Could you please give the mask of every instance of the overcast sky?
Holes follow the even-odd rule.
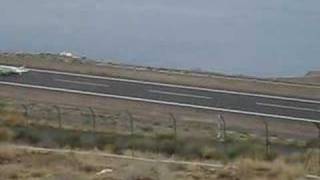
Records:
[[[52,52],[56,53],[66,50],[93,58],[112,59],[125,63],[180,68],[194,69],[198,68],[232,74],[241,74],[263,76],[274,76],[303,75],[309,70],[320,68],[320,0],[314,0],[205,0],[65,0],[29,0],[25,1],[17,0],[0,0],[0,51]]]

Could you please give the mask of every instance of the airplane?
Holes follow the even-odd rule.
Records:
[[[24,66],[20,67],[8,66],[4,65],[0,65],[0,76],[3,75],[9,75],[14,74],[23,75],[21,74],[29,71],[29,70],[23,67]]]

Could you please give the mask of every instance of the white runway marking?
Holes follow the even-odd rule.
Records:
[[[1,81],[0,80],[0,84],[5,85],[23,87],[27,88],[31,88],[47,90],[70,93],[81,94],[95,96],[114,98],[128,100],[143,102],[153,103],[160,104],[178,106],[182,107],[193,108],[209,110],[225,112],[241,114],[265,117],[274,118],[284,119],[298,121],[310,122],[314,122],[319,123],[320,121],[318,120],[313,119],[303,118],[288,116],[279,115],[262,113],[246,111],[237,110],[231,109],[221,108],[196,105],[181,103],[165,101],[148,99],[132,97],[123,96],[107,94],[90,92],[86,91],[75,90],[59,88],[56,88],[41,86],[24,84]]]
[[[274,107],[286,109],[299,110],[305,111],[316,112],[320,112],[320,109],[304,108],[302,107],[288,106],[276,104],[266,103],[261,103],[257,102],[256,104],[262,106]]]
[[[276,96],[272,95],[258,94],[241,92],[225,90],[210,89],[206,88],[188,86],[184,85],[179,85],[162,83],[146,81],[125,79],[116,78],[99,76],[94,75],[80,74],[65,72],[53,71],[49,70],[45,70],[33,69],[29,68],[31,71],[55,74],[67,75],[72,76],[89,78],[100,79],[110,80],[124,82],[135,83],[151,85],[155,85],[168,87],[181,88],[195,90],[205,91],[210,92],[223,93],[239,95],[268,98],[292,101],[320,104],[320,101],[316,100],[303,99],[299,98],[295,98]],[[313,87],[316,88],[320,88],[320,86],[318,87]]]
[[[95,86],[106,87],[110,87],[109,85],[103,84],[94,83],[79,81],[66,80],[62,79],[54,79],[55,81],[64,82],[75,84],[86,85]]]
[[[190,97],[194,98],[207,99],[213,99],[210,97],[197,95],[182,93],[171,92],[158,90],[148,90],[149,92],[158,94],[173,95],[177,96]]]

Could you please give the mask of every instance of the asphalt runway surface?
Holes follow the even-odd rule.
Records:
[[[18,75],[0,76],[0,84],[14,86],[24,87],[74,93],[108,97],[131,100],[186,107],[219,111],[274,118],[278,118],[299,121],[320,122],[320,101],[315,100],[290,97],[284,97],[269,95],[257,94],[224,90],[219,90],[169,84],[164,84],[153,82],[149,82],[121,79],[69,73],[34,69],[26,73],[24,73],[20,76]]]

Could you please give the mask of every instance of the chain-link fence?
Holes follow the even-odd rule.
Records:
[[[144,114],[134,113],[129,110],[115,111],[100,107],[90,107],[83,105],[76,106],[67,104],[56,104],[47,102],[33,101],[23,101],[8,99],[2,99],[0,108],[2,112],[1,121],[5,123],[22,125],[26,127],[30,127],[35,125],[40,126],[51,127],[59,129],[80,130],[85,132],[106,133],[113,133],[130,136],[142,135],[147,136],[156,136],[170,135],[173,139],[175,143],[177,139],[195,141],[203,141],[212,142],[212,146],[219,146],[227,151],[234,146],[225,145],[236,139],[240,142],[244,139],[248,138],[246,133],[239,133],[232,131],[233,127],[229,126],[230,121],[222,114],[212,117],[212,121],[207,121],[187,120],[181,118],[173,113],[163,114],[160,118],[151,116],[145,117]],[[276,142],[275,137],[280,137],[272,132],[273,125],[266,120],[261,119],[254,122],[263,129],[260,138],[264,147],[264,151],[267,157],[271,155],[275,148],[282,150],[280,146],[272,144]],[[310,147],[320,149],[320,124],[311,124],[319,130],[319,137],[314,137],[315,141]],[[178,142],[173,147],[179,146]],[[319,157],[319,167],[320,165],[320,155]],[[157,141],[157,138],[153,140]]]

